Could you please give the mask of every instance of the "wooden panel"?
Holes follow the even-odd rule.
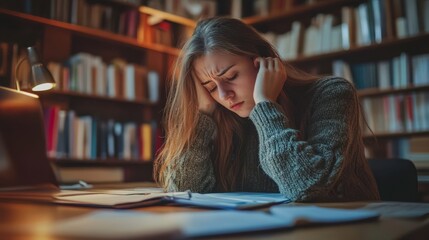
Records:
[[[61,62],[69,58],[71,51],[71,36],[70,32],[63,29],[47,26],[45,28],[43,40],[43,46],[42,55],[45,62],[50,61]]]

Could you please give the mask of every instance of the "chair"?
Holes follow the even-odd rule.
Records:
[[[395,201],[414,202],[418,201],[418,190],[417,171],[412,161],[405,159],[369,159],[369,164],[375,178],[382,201]]]

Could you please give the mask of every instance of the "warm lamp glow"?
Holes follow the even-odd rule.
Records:
[[[30,64],[31,74],[31,79],[24,79],[24,81],[29,81],[33,91],[43,91],[51,89],[55,86],[55,82],[52,75],[46,67],[42,64],[34,47],[27,47],[27,58],[22,58],[17,64],[15,70],[15,78],[17,90],[20,91],[20,86],[19,81],[17,77],[18,69],[21,64],[24,60],[28,60]]]
[[[9,91],[14,91],[14,92],[29,96],[35,98],[39,98],[39,96],[35,94],[23,91],[20,91],[13,89],[0,86],[0,89],[5,89]]]
[[[43,83],[41,84],[40,84],[36,86],[35,86],[31,89],[34,91],[44,91],[49,90],[55,87],[55,84],[53,83]]]

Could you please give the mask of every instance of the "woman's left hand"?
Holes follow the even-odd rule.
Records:
[[[275,102],[277,98],[282,90],[287,77],[286,71],[283,62],[278,58],[273,58],[269,57],[267,58],[258,57],[254,61],[256,68],[259,64],[259,69],[256,78],[253,95],[254,100],[256,104],[263,101],[270,101]]]

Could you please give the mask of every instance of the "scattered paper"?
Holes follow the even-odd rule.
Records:
[[[366,220],[371,219],[375,219],[379,217],[378,213],[374,211],[358,209],[348,209],[326,208],[315,206],[294,206],[281,205],[277,206],[270,207],[270,212],[275,216],[284,219],[288,221],[293,221],[295,225],[318,224],[336,223],[340,223],[358,221]]]

